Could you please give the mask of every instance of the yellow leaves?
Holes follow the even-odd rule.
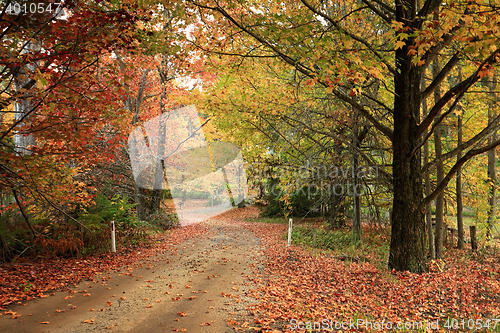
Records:
[[[36,82],[36,85],[38,89],[43,90],[44,88],[47,84],[47,79],[50,78],[50,74],[44,73],[42,74],[39,69],[36,69],[36,74],[35,78]]]
[[[391,24],[391,28],[396,31],[398,31],[402,29],[403,27],[403,22],[393,21]]]
[[[350,49],[351,48],[353,44],[353,40],[352,39],[348,39],[343,41],[344,46],[346,49]]]
[[[394,31],[390,30],[386,32],[382,35],[382,38],[386,38],[392,35],[394,33],[392,32]]]
[[[463,17],[464,23],[465,21],[466,26],[471,26],[473,21],[473,17],[470,15],[464,15]]]
[[[318,81],[318,79],[316,78],[314,79],[309,79],[305,81],[305,86],[307,87],[311,87],[315,85]]]
[[[374,77],[375,78],[379,79],[383,79],[383,75],[381,74],[380,69],[379,69],[375,67],[372,67],[368,69],[368,73]]]
[[[395,50],[399,50],[398,49],[403,47],[404,45],[405,47],[405,42],[400,40],[398,40],[395,45]]]

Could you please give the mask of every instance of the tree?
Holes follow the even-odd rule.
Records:
[[[488,197],[489,204],[488,215],[487,238],[491,238],[491,232],[496,222],[496,216],[497,212],[496,207],[498,199],[497,198],[497,181],[498,181],[496,173],[496,151],[491,149],[488,153],[488,163],[487,170],[488,180],[490,187],[489,199]],[[488,123],[494,121],[496,114],[496,97],[495,93],[496,83],[496,74],[486,83],[490,97],[489,97],[487,102],[488,110]],[[497,139],[496,130],[488,140],[490,144]]]
[[[392,269],[422,272],[426,270],[424,213],[426,204],[436,198],[466,161],[499,145],[500,141],[485,143],[480,140],[495,130],[500,122],[499,116],[460,146],[422,167],[421,149],[438,125],[452,113],[461,97],[483,77],[492,74],[499,58],[497,35],[500,17],[496,5],[488,1],[452,1],[447,3],[428,0],[421,4],[415,0],[397,0],[391,3],[378,0],[342,1],[293,1],[267,2],[241,1],[228,3],[190,0],[191,10],[199,28],[192,43],[201,49],[222,54],[230,54],[239,58],[250,57],[274,59],[294,68],[309,78],[310,85],[319,85],[336,98],[353,106],[372,128],[390,140],[393,154],[392,163],[393,209],[391,228],[392,232],[388,266]],[[438,163],[456,156],[459,149],[466,151],[428,196],[423,198],[422,173]],[[465,79],[444,91],[441,97],[431,105],[426,117],[421,119],[420,106],[453,71],[461,58],[468,67],[468,74]],[[436,58],[442,64],[434,80],[421,91],[420,86],[424,72]],[[376,82],[381,85],[381,92],[375,96],[367,88]],[[438,22],[434,19],[435,15],[445,19]],[[370,108],[370,102],[374,102],[375,108]]]
[[[8,225],[21,229],[12,211],[16,210],[8,193],[12,193],[19,210],[24,212],[23,216],[36,240],[47,239],[46,231],[66,228],[71,238],[73,229],[83,227],[75,216],[77,210],[92,201],[95,189],[91,182],[88,171],[100,161],[108,160],[119,135],[115,130],[126,116],[120,113],[120,97],[124,92],[115,82],[109,81],[110,71],[101,65],[114,50],[130,51],[136,48],[135,35],[137,18],[148,19],[139,8],[135,13],[122,8],[121,4],[88,1],[55,3],[40,3],[35,14],[30,6],[30,13],[16,10],[20,5],[14,1],[3,1],[1,15],[0,78],[2,121],[0,125],[0,191],[6,200],[1,203],[2,229]],[[54,226],[45,228],[44,223]]]

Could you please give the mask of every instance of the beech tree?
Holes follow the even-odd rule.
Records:
[[[483,77],[492,75],[499,59],[498,40],[500,13],[500,3],[489,1],[467,1],[369,0],[347,1],[332,0],[270,1],[234,1],[190,0],[187,9],[196,24],[191,41],[198,48],[208,52],[234,56],[239,59],[249,57],[274,59],[291,67],[309,78],[307,84],[311,86],[320,86],[335,99],[339,99],[353,106],[372,128],[391,141],[392,163],[393,211],[391,225],[392,230],[388,268],[418,272],[426,271],[425,230],[424,214],[426,205],[437,197],[466,161],[499,145],[499,140],[484,141],[499,125],[500,117],[496,117],[461,145],[423,166],[421,155],[422,148],[442,122],[453,113],[460,99]],[[453,159],[459,151],[464,153],[425,198],[422,181],[423,174],[439,163]],[[438,99],[432,100],[435,91],[446,78],[454,72],[460,60],[463,65],[463,80],[442,91]],[[425,72],[435,60],[439,65],[433,80],[423,80]],[[428,114],[421,118],[421,101],[426,101],[429,108]],[[368,88],[374,84],[380,84],[378,95],[371,94]]]

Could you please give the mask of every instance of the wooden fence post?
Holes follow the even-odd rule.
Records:
[[[476,226],[471,226],[468,228],[470,228],[471,246],[472,250],[477,250],[476,232]]]

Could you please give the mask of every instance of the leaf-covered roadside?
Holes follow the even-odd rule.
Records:
[[[19,304],[37,297],[49,297],[47,292],[64,289],[68,286],[73,285],[82,280],[94,280],[97,273],[105,273],[117,270],[124,274],[132,274],[131,271],[140,264],[141,260],[170,250],[185,239],[195,237],[201,237],[208,229],[202,224],[195,224],[186,227],[175,229],[165,234],[152,236],[150,245],[137,246],[132,248],[118,248],[118,253],[104,253],[100,255],[81,258],[64,258],[35,262],[27,260],[14,264],[5,264],[0,266],[0,309],[5,311],[5,306],[15,303]]]
[[[347,263],[328,256],[315,256],[305,249],[293,245],[286,251],[286,241],[283,239],[287,226],[282,224],[249,223],[244,225],[258,235],[265,249],[265,271],[249,278],[252,284],[261,285],[248,295],[259,300],[249,308],[256,317],[255,323],[260,324],[264,327],[285,329],[293,318],[302,321],[320,321],[324,319],[340,322],[360,319],[390,322],[425,322],[438,319],[442,326],[448,318],[464,319],[498,318],[500,313],[499,303],[500,299],[500,261],[497,257],[480,256],[467,256],[467,251],[455,252],[447,257],[445,265],[431,264],[430,273],[420,274],[380,270],[371,263]]]

